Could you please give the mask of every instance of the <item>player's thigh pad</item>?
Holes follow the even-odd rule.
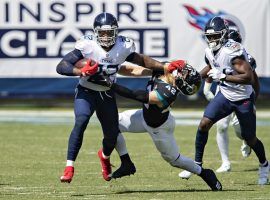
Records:
[[[218,93],[214,98],[212,101],[210,101],[206,108],[204,112],[204,117],[208,118],[209,119],[214,123],[223,118],[231,114],[233,110],[233,108],[229,100],[224,97],[221,93],[222,92],[218,92]]]
[[[142,111],[141,109],[139,110],[129,110],[119,113],[119,126],[120,132],[126,132],[139,133],[146,132],[146,130],[143,125],[143,120]]]
[[[175,120],[173,116],[171,115],[170,114],[166,122],[159,127],[155,128],[154,128],[147,126],[145,122],[144,123],[154,143],[158,151],[160,152],[163,159],[170,163],[174,161],[179,155],[179,150],[178,146],[174,137],[175,124]]]

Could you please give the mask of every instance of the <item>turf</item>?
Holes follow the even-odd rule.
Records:
[[[137,173],[133,176],[123,178],[107,182],[102,179],[100,165],[96,153],[101,145],[102,132],[98,124],[91,124],[85,133],[84,142],[76,163],[75,176],[71,184],[63,184],[58,181],[65,165],[66,150],[68,138],[72,125],[60,125],[17,123],[0,123],[0,199],[31,199],[35,200],[56,199],[118,199],[150,199],[154,200],[169,199],[244,199],[270,199],[270,184],[262,187],[257,185],[257,175],[258,163],[253,151],[248,159],[243,159],[239,150],[241,142],[234,136],[230,128],[230,156],[232,163],[232,172],[217,175],[223,185],[224,191],[220,192],[211,192],[204,182],[199,177],[194,176],[188,181],[178,178],[179,169],[169,166],[160,156],[156,150],[148,134],[125,134],[129,151],[137,169]],[[182,154],[194,158],[194,141],[196,126],[177,126],[175,134]],[[220,166],[220,158],[217,149],[214,130],[212,130],[205,152],[205,167],[216,169]],[[258,127],[258,135],[263,141],[269,158],[270,148],[270,142],[269,138],[270,126]],[[119,166],[119,159],[115,151],[112,156],[112,162],[115,166]]]

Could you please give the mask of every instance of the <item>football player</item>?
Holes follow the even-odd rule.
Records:
[[[209,186],[213,191],[222,190],[222,186],[212,170],[208,169],[204,169],[198,165],[191,159],[180,154],[176,141],[173,134],[175,126],[175,119],[170,113],[170,107],[176,99],[180,91],[186,95],[191,95],[197,92],[201,84],[201,78],[198,72],[192,67],[181,60],[182,61],[174,61],[172,64],[176,62],[181,63],[182,69],[176,70],[171,74],[167,74],[161,75],[154,72],[151,80],[149,81],[145,90],[132,91],[125,87],[112,82],[108,79],[101,83],[113,89],[117,93],[122,96],[136,100],[143,103],[143,108],[138,110],[128,110],[119,114],[119,127],[121,132],[128,132],[139,133],[148,132],[152,139],[157,149],[160,153],[163,159],[168,162],[171,166],[191,171],[201,177]],[[112,178],[120,178],[135,173],[135,166],[131,163],[127,163],[121,159],[121,166],[116,171],[112,173]],[[128,155],[124,138],[122,134],[119,134],[117,142],[116,149],[121,157]]]
[[[114,93],[110,88],[98,85],[94,83],[105,75],[109,77],[113,81],[115,81],[118,70],[127,75],[132,75],[134,72],[124,66],[120,69],[120,65],[126,61],[156,70],[172,71],[174,69],[168,68],[164,68],[163,64],[147,56],[136,53],[134,43],[132,39],[118,35],[118,23],[116,19],[112,14],[104,12],[96,16],[93,23],[94,35],[86,35],[76,42],[75,49],[66,55],[64,57],[57,66],[57,72],[62,75],[71,76],[80,76],[79,83],[76,89],[74,106],[75,120],[75,125],[70,135],[68,145],[66,166],[63,174],[60,178],[61,182],[71,182],[74,174],[74,164],[82,144],[84,132],[88,124],[90,118],[95,110],[102,127],[104,137],[103,142],[103,148],[98,151],[98,155],[101,163],[103,177],[106,181],[110,180],[109,174],[111,174],[111,166],[109,157],[115,146],[119,132],[118,119],[118,112],[116,103]],[[89,59],[82,68],[74,67],[75,64],[83,58]]]
[[[207,65],[200,73],[203,78],[209,77],[214,81],[218,82],[220,91],[216,95],[210,102],[206,108],[197,131],[195,146],[196,151],[195,156],[195,161],[200,165],[202,165],[204,149],[207,142],[209,129],[218,121],[234,112],[236,115],[240,124],[241,136],[255,153],[259,161],[259,172],[258,185],[264,185],[268,183],[269,169],[269,165],[266,159],[263,143],[256,137],[256,125],[255,96],[252,87],[254,81],[252,68],[248,61],[248,55],[242,45],[234,40],[228,39],[229,29],[226,21],[219,17],[215,17],[208,21],[205,27],[205,37],[209,47],[205,51],[205,56]],[[190,178],[190,172],[184,171],[179,175],[183,178]]]
[[[233,113],[222,119],[217,122],[217,134],[216,138],[218,146],[221,155],[222,161],[222,165],[215,171],[218,172],[227,172],[231,170],[231,165],[229,160],[228,143],[229,143],[228,138],[228,129],[230,121],[231,121],[235,132],[237,137],[244,141],[240,149],[243,156],[243,157],[247,157],[251,154],[251,149],[246,143],[243,139],[241,135],[241,131],[239,122],[235,114]],[[256,101],[258,95],[259,95],[260,86],[259,82],[258,77],[255,70],[256,68],[256,62],[254,58],[250,55],[248,53],[248,63],[249,61],[251,68],[252,66],[254,81],[252,85],[255,95],[255,99]],[[210,81],[206,79],[206,80],[203,91],[208,101],[211,101],[214,97],[214,96],[210,89],[212,84],[211,79]],[[229,31],[228,38],[233,40],[239,43],[242,43],[242,38],[239,32],[235,30],[231,29]],[[219,90],[217,86],[216,92],[217,94],[218,90]]]

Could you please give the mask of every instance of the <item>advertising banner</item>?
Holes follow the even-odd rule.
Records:
[[[92,0],[69,1],[59,0],[50,1],[30,0],[0,0],[0,78],[21,77],[35,78],[60,77],[55,70],[57,64],[65,54],[73,49],[75,41],[84,34],[92,34],[92,26],[95,16],[101,12],[106,11],[115,15],[119,22],[119,34],[133,38],[136,44],[137,52],[148,55],[161,61],[177,59],[185,59],[198,70],[204,67],[204,51],[206,44],[203,38],[203,31],[205,23],[213,16],[220,15],[227,19],[231,28],[239,30],[243,36],[245,49],[257,60],[257,75],[266,77],[270,76],[270,0],[264,0],[257,1],[251,0],[240,0],[236,1],[224,0],[143,0],[134,1],[112,0],[108,1]]]

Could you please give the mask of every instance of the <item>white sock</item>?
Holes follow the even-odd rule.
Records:
[[[229,149],[228,151],[229,142],[227,130],[222,132],[222,131],[218,129],[217,132],[216,138],[218,147],[219,149],[222,161],[222,163],[230,163],[229,158]]]
[[[202,168],[198,165],[190,158],[186,157],[182,155],[180,155],[177,160],[173,161],[171,164],[172,166],[180,168],[199,175],[201,172]]]
[[[102,157],[105,159],[109,159],[110,157],[111,156],[106,156],[102,151]]]
[[[128,153],[124,137],[123,137],[122,133],[119,133],[118,137],[117,138],[117,143],[115,147],[115,148],[119,155],[120,156],[124,155]]]
[[[72,166],[73,168],[74,164],[74,161],[71,160],[67,160],[66,165],[67,166]]]

